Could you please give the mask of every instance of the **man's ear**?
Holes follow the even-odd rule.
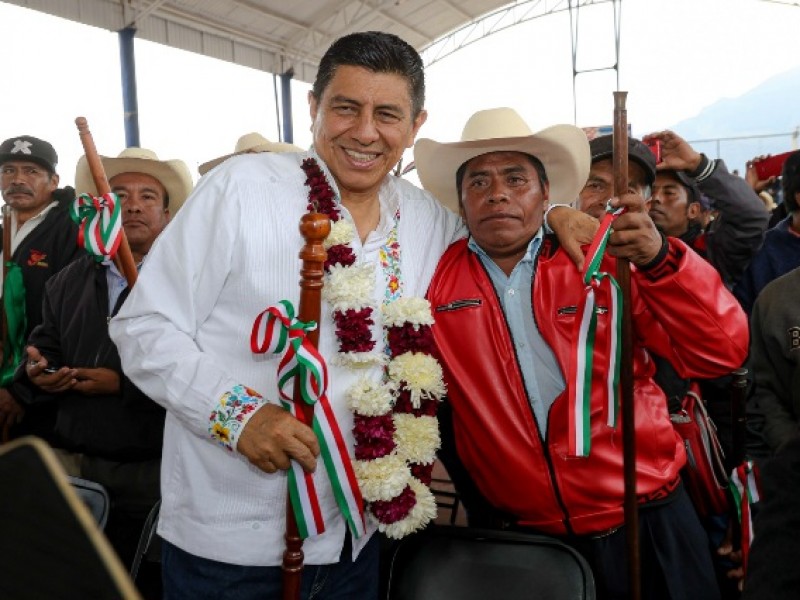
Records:
[[[702,206],[697,202],[693,202],[688,205],[687,210],[687,216],[689,220],[694,220],[700,218],[702,211]]]
[[[422,109],[413,122],[412,127],[412,133],[405,148],[410,148],[413,146],[418,132],[427,119],[428,114],[426,110]]]
[[[308,99],[311,119],[312,123],[312,127],[317,115],[318,108],[318,104],[317,100],[312,91],[308,91]]]

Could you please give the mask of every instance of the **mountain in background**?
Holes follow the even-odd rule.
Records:
[[[800,148],[800,66],[774,77],[739,97],[722,99],[705,108],[696,116],[682,121],[670,128],[692,143],[693,147],[709,156],[723,158],[730,170],[737,169],[743,176],[746,161],[762,154],[776,154]],[[750,138],[732,140],[723,138]]]

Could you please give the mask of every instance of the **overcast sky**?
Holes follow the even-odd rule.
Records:
[[[628,91],[628,119],[636,136],[663,128],[692,116],[722,97],[736,97],[775,75],[800,65],[800,6],[779,4],[762,0],[625,0],[622,4],[620,88]],[[87,116],[100,154],[117,155],[125,145],[117,35],[0,2],[0,36],[4,49],[4,73],[0,106],[0,139],[26,133],[51,140],[60,155],[60,171],[63,184],[73,183],[75,164],[82,151],[73,120],[78,116]],[[278,138],[272,75],[139,40],[135,42],[141,145],[156,151],[161,158],[182,158],[196,177],[198,164],[232,151],[238,136],[257,130],[273,140]],[[518,110],[535,131],[556,123],[573,123],[572,70],[568,12],[564,12],[520,24],[461,50],[427,69],[429,119],[419,135],[443,141],[458,140],[464,122],[477,109],[508,105]],[[580,9],[579,70],[613,64],[613,18],[610,4]],[[577,126],[592,126],[612,123],[614,72],[578,75]],[[306,147],[310,142],[306,84],[293,83],[294,142]]]

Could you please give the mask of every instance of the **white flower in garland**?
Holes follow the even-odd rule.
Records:
[[[396,301],[382,307],[384,322],[385,327],[398,327],[407,322],[415,326],[424,325],[432,325],[434,321],[429,303],[426,299],[418,297],[403,297]]]
[[[397,381],[404,381],[411,394],[411,401],[414,408],[419,408],[421,400],[438,399],[446,395],[446,387],[443,380],[443,374],[441,366],[437,360],[429,355],[420,353],[406,352],[390,361],[388,368],[390,377]]]
[[[348,220],[341,219],[332,224],[330,232],[323,243],[324,248],[327,250],[336,245],[346,245],[351,243],[354,238],[354,228]]]
[[[348,407],[354,412],[368,416],[380,416],[389,413],[392,409],[395,386],[390,383],[382,383],[376,382],[366,377],[361,377],[356,383],[349,388],[347,393],[348,399]]]
[[[437,418],[423,415],[418,417],[412,414],[404,413],[393,414],[393,420],[395,427],[395,438],[397,445],[397,453],[411,463],[424,464],[429,464],[434,461],[441,442]]]
[[[413,478],[403,458],[395,454],[391,454],[386,456],[366,461],[357,460],[352,463],[364,499],[369,502],[392,500],[402,492]]]
[[[365,307],[374,306],[373,293],[375,282],[374,265],[370,263],[348,267],[337,264],[330,267],[323,289],[323,296],[331,306],[333,310],[345,311],[349,309],[360,309]]]
[[[412,477],[410,481],[410,486],[415,495],[416,502],[410,513],[403,519],[390,524],[386,524],[379,522],[378,529],[390,538],[396,539],[400,539],[420,529],[436,517],[437,508],[435,498],[428,487],[416,479]]]

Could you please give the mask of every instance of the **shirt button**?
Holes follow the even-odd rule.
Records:
[[[514,288],[508,290],[508,295],[513,296],[514,296],[516,292]]]

